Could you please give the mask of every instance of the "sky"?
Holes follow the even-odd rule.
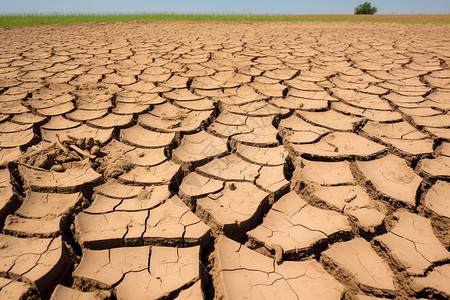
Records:
[[[148,0],[0,0],[0,14],[48,13],[189,13],[246,14],[293,14],[352,14],[355,7],[366,0],[269,0]],[[450,0],[372,0],[372,5],[378,7],[378,14],[450,14]]]

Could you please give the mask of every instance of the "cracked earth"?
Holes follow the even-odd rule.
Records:
[[[131,22],[124,23],[35,26],[0,29],[0,284],[0,299],[389,299],[450,299],[450,31],[448,25],[432,25],[305,23]]]

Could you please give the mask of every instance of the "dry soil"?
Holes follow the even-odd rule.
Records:
[[[450,25],[353,24],[337,23],[128,22],[122,23],[34,26],[0,29],[0,260],[0,299],[264,299],[402,299],[419,298],[448,299],[450,292]]]

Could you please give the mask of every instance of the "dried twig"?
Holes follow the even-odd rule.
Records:
[[[42,171],[49,172],[47,171],[49,170],[42,168],[32,165],[22,162],[17,163],[19,164],[29,168]]]
[[[68,153],[69,151],[61,142],[58,135],[56,133],[55,138],[55,142],[58,147],[62,150],[63,150],[64,153]]]
[[[92,159],[95,159],[96,157],[95,155],[91,155],[91,154],[81,149],[75,145],[71,145],[68,147],[75,151],[81,155],[85,157],[88,157]]]
[[[40,153],[45,152],[54,147],[56,143],[54,142],[46,146],[39,149],[34,149],[30,151],[29,152],[24,154],[20,159],[21,160],[23,160]]]

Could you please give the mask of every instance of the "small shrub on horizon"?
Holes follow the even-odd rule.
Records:
[[[356,15],[365,14],[365,15],[370,14],[374,14],[377,12],[377,8],[376,7],[372,7],[371,3],[366,1],[362,4],[358,5],[354,10],[354,14]]]

